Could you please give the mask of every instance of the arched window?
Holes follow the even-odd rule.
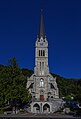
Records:
[[[44,81],[41,77],[40,82],[40,87],[44,87]]]
[[[44,75],[44,62],[42,62],[42,75]]]
[[[40,55],[40,49],[39,51],[39,57]]]
[[[42,49],[41,51],[41,57],[42,55]]]
[[[45,50],[43,50],[43,56],[45,56]]]
[[[41,76],[41,69],[42,71],[41,66],[41,61],[40,64],[40,72],[39,72]]]
[[[44,90],[40,90],[40,95],[44,95]]]
[[[45,56],[45,50],[39,50],[39,56]]]

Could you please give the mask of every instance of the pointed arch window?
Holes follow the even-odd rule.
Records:
[[[40,81],[40,87],[44,87],[44,79],[41,78]]]
[[[41,61],[40,63],[40,76],[41,74]]]
[[[45,56],[45,50],[43,50],[43,56]]]
[[[42,62],[42,75],[44,75],[44,62]]]
[[[39,50],[39,56],[45,56],[45,50]]]
[[[39,57],[40,55],[40,49],[39,51]]]
[[[42,55],[42,49],[41,51],[41,57]]]

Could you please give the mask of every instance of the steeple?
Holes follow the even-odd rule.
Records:
[[[43,18],[42,9],[41,11],[40,24],[39,28],[38,37],[40,40],[41,36],[44,38],[45,38],[45,34],[44,27],[44,22]]]

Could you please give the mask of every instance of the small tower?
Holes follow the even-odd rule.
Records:
[[[44,26],[43,15],[41,14],[39,30],[37,37],[37,39],[35,45],[35,61],[34,74],[28,79],[27,84],[27,89],[29,89],[29,90],[32,95],[32,102],[30,106],[32,114],[33,112],[36,113],[51,113],[57,111],[60,106],[61,102],[59,98],[59,94],[57,85],[56,80],[56,78],[52,78],[54,77],[49,73],[48,58],[48,43],[47,39],[45,35]]]

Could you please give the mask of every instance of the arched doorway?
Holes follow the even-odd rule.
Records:
[[[37,104],[34,104],[33,109],[34,114],[35,113],[39,113],[40,112],[40,108],[39,104],[35,103]]]
[[[43,107],[43,112],[45,113],[49,113],[50,111],[50,105],[49,104],[45,104]]]

